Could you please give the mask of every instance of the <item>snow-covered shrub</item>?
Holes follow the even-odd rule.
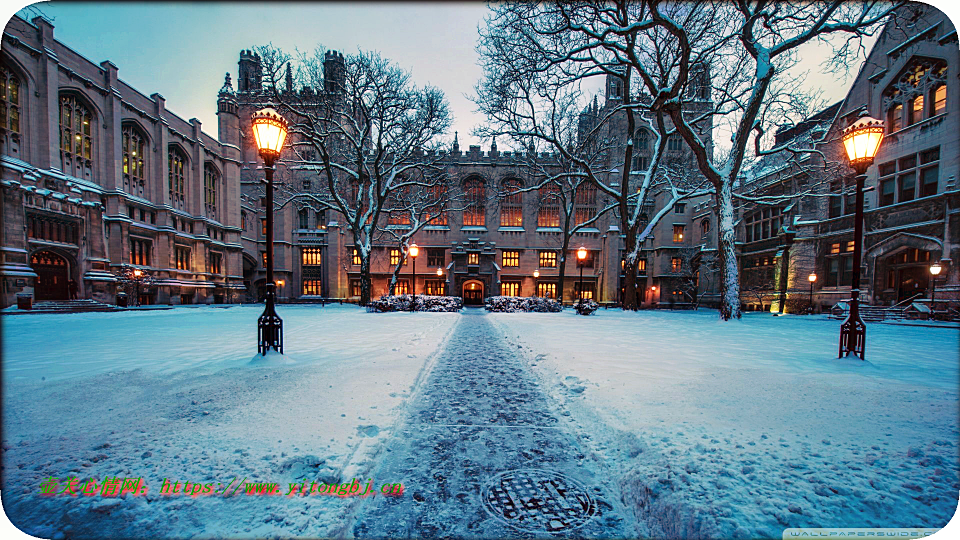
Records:
[[[415,311],[436,312],[453,312],[458,311],[464,306],[460,297],[416,295],[415,299],[412,295],[385,295],[376,300],[371,300],[366,309],[371,312]]]
[[[562,306],[558,301],[546,298],[532,297],[496,296],[487,299],[486,307],[487,311],[498,312],[558,312],[562,311]]]
[[[599,307],[598,303],[592,300],[588,300],[586,301],[578,302],[575,306],[577,313],[581,315],[589,315],[596,311]]]

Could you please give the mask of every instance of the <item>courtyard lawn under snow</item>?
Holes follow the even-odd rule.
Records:
[[[391,449],[402,447],[409,406],[456,326],[487,317],[490,342],[505,342],[538,382],[546,399],[540,400],[589,454],[592,469],[605,474],[638,537],[780,537],[785,527],[944,526],[956,511],[958,492],[958,330],[868,324],[866,362],[836,358],[839,322],[827,318],[749,314],[737,322],[720,323],[714,311],[625,313],[606,309],[586,318],[573,313],[368,313],[354,306],[282,306],[287,362],[253,362],[259,306],[179,308],[163,311],[3,317],[3,506],[14,523],[40,537],[181,537],[350,536],[364,499],[331,497],[160,496],[162,479],[221,484],[244,478],[249,482],[293,483],[305,475],[332,481],[404,482],[404,478],[373,478]],[[49,477],[103,480],[106,476],[143,477],[151,492],[141,497],[40,497],[40,483]],[[420,504],[408,493],[394,504]],[[560,471],[577,479],[577,469]]]
[[[746,314],[740,322],[720,322],[715,311],[626,313],[603,309],[588,319],[567,311],[562,314],[493,314],[503,331],[529,359],[532,367],[560,405],[570,411],[583,437],[591,439],[597,455],[619,479],[622,497],[655,537],[780,537],[786,527],[943,527],[958,509],[958,334],[957,329],[868,324],[866,360],[836,359],[840,321],[817,317]]]

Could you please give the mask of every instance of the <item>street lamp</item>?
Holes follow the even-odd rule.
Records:
[[[539,284],[538,282],[540,274],[539,270],[538,269],[533,272],[533,276],[535,280],[534,286],[535,296],[539,298]]]
[[[267,269],[266,284],[266,305],[263,313],[258,320],[258,354],[265,355],[271,348],[282,354],[283,350],[282,327],[282,320],[275,311],[276,287],[273,277],[273,210],[273,177],[275,160],[279,157],[287,132],[288,123],[274,109],[268,107],[254,112],[252,119],[253,136],[260,155],[264,162],[266,186],[266,265]]]
[[[135,278],[136,305],[138,308],[140,305],[140,285],[143,273],[140,269],[135,269],[133,273]]]
[[[284,279],[280,279],[276,281],[278,288],[278,300],[277,298],[278,303],[282,301],[282,290],[285,283]]]
[[[409,256],[413,259],[412,272],[412,300],[415,300],[415,296],[416,292],[415,290],[416,270],[416,259],[419,254],[419,247],[415,243],[410,246],[409,251]]]
[[[443,274],[443,269],[439,266],[435,274],[439,277],[443,277],[444,273]],[[445,288],[443,282],[440,282],[441,288],[441,295],[445,295]]]
[[[817,275],[814,273],[812,273],[808,276],[808,280],[810,284],[810,294],[809,305],[810,313],[812,314],[814,309],[813,308],[813,294],[814,284],[817,279]]]
[[[838,357],[853,355],[865,360],[865,341],[866,327],[859,314],[860,276],[863,229],[864,184],[866,177],[866,171],[872,164],[882,142],[884,125],[881,121],[865,115],[842,131],[842,140],[850,165],[856,172],[856,191],[854,233],[854,246],[850,310],[847,319],[842,323],[841,327]]]
[[[931,305],[934,318],[935,319],[936,310],[935,303],[935,285],[937,277],[940,273],[943,267],[936,261],[934,264],[930,266],[929,270],[932,276],[931,279]]]
[[[579,283],[579,303],[583,304],[582,303],[584,294],[583,281],[583,270],[584,262],[587,256],[587,250],[582,246],[577,250],[577,255],[578,265],[580,270]]]

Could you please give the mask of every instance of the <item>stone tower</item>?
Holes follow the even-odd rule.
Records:
[[[256,54],[249,50],[242,50],[239,61],[238,92],[259,92],[261,88],[262,75],[260,57]]]
[[[331,93],[338,93],[342,92],[345,82],[345,64],[343,54],[336,51],[327,51],[324,56],[324,71],[325,91]]]
[[[234,92],[231,81],[230,74],[226,72],[224,86],[219,90],[217,103],[218,109],[218,137],[221,142],[239,147],[240,143],[239,105]]]

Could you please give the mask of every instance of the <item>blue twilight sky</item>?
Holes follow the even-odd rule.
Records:
[[[312,50],[317,46],[349,52],[375,50],[411,72],[416,85],[430,84],[443,90],[449,100],[462,148],[474,143],[487,147],[490,141],[478,141],[469,134],[482,120],[468,99],[481,75],[475,50],[477,31],[487,11],[486,2],[368,3],[196,2],[192,3],[128,2],[52,2],[37,3],[20,11],[29,20],[40,11],[54,22],[56,38],[97,64],[108,59],[118,66],[120,78],[148,96],[156,91],[165,97],[169,109],[185,119],[200,118],[206,133],[216,134],[216,95],[228,70],[235,82],[239,51],[269,42],[285,50]],[[825,48],[812,44],[800,50],[803,60],[797,71],[808,71],[806,87],[819,90],[828,104],[843,98],[859,65],[846,80],[819,74]],[[958,10],[954,0],[932,0],[955,21]],[[0,11],[8,17],[26,0],[15,0]]]

